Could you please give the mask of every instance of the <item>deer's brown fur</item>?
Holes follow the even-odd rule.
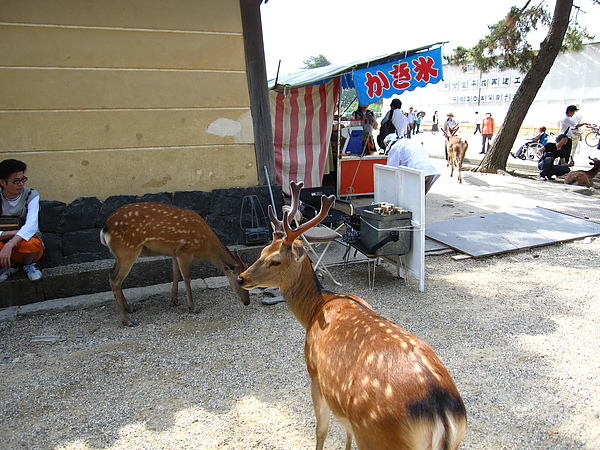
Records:
[[[590,187],[594,187],[594,178],[600,170],[600,160],[596,158],[588,157],[590,160],[590,165],[592,165],[592,168],[586,171],[581,170],[573,171],[567,174],[564,180],[565,184],[573,185],[578,185]]]
[[[274,229],[273,242],[263,249],[259,259],[239,276],[240,285],[247,289],[277,286],[281,291],[290,310],[306,330],[305,355],[307,367],[311,380],[311,392],[317,421],[316,434],[316,449],[322,450],[326,436],[331,412],[342,422],[347,431],[346,450],[350,450],[353,436],[359,450],[376,449],[456,449],[464,436],[466,429],[466,410],[461,397],[449,373],[429,345],[375,312],[365,300],[350,294],[339,294],[323,290],[312,268],[307,252],[296,238],[307,229],[316,224],[327,214],[334,197],[323,197],[321,211],[314,219],[292,231],[289,220],[297,207],[297,198],[301,185],[292,184],[292,212],[280,221],[269,210]]]
[[[461,184],[462,182],[462,166],[466,152],[468,148],[468,142],[457,136],[446,136],[446,142],[448,157],[448,164],[451,168],[451,177],[453,176],[454,170],[456,167],[458,171],[458,179]]]
[[[218,268],[228,277],[230,284],[243,303],[247,305],[250,301],[248,292],[240,288],[237,282],[238,275],[245,268],[241,260],[228,250],[201,216],[193,211],[158,202],[140,202],[123,206],[114,212],[107,220],[101,231],[101,242],[108,247],[115,257],[115,264],[109,278],[110,283],[116,302],[121,321],[125,326],[134,326],[127,313],[132,311],[122,292],[122,284],[139,256],[171,256],[173,263],[173,281],[171,296],[173,305],[178,305],[178,284],[180,272],[184,280],[189,311],[195,312],[195,306],[192,296],[190,274],[191,263],[196,260],[206,260]]]

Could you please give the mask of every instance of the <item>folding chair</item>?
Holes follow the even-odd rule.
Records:
[[[335,279],[326,266],[323,259],[332,242],[340,236],[337,232],[326,226],[317,225],[305,231],[300,237],[309,252],[309,256],[312,254],[313,269],[322,273],[326,273],[336,285],[341,286],[341,284]],[[303,216],[299,211],[297,211],[294,218],[295,225],[298,226],[302,220]],[[287,205],[283,205],[283,211],[289,213],[291,207]],[[322,249],[320,254],[316,251],[320,245]]]
[[[335,188],[331,185],[311,188],[303,188],[300,193],[300,207],[302,216],[304,220],[308,220],[314,217],[320,209],[322,195],[335,195]],[[354,214],[354,206],[348,201],[337,199],[327,215],[320,224],[330,227],[337,232],[344,225],[341,218],[345,215],[350,215]],[[349,209],[348,213],[334,207],[338,203],[344,204]]]
[[[369,289],[373,290],[375,286],[375,278],[376,268],[380,260],[384,259],[396,266],[396,278],[400,279],[401,278],[406,279],[407,270],[406,265],[405,255],[377,255],[373,249],[368,249],[360,242],[358,242],[349,244],[343,257],[345,265],[347,265],[350,257],[350,251],[353,247],[355,256],[357,251],[363,254],[367,259],[368,277]],[[384,244],[394,239],[392,238],[387,238],[379,244]]]

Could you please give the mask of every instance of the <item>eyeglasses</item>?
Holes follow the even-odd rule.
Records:
[[[2,179],[8,183],[19,184],[23,184],[29,179],[26,177],[22,177],[24,178],[16,178],[11,180],[7,179]]]

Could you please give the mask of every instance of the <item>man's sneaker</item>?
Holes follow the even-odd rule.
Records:
[[[24,265],[23,267],[29,279],[29,280],[34,281],[38,280],[42,278],[42,274],[35,263],[33,263],[28,265]]]
[[[4,282],[5,281],[12,275],[13,275],[18,272],[18,268],[9,267],[8,268],[4,268],[0,269],[0,282]]]

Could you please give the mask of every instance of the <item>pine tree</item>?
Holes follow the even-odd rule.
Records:
[[[480,172],[495,173],[499,170],[505,170],[508,158],[524,119],[555,60],[561,51],[582,51],[584,39],[592,39],[588,32],[574,24],[570,26],[570,17],[573,6],[573,0],[557,0],[554,11],[551,17],[541,4],[531,6],[529,0],[522,9],[513,7],[502,21],[490,27],[490,33],[470,50],[459,46],[447,61],[465,66],[467,62],[473,62],[477,68],[485,72],[493,68],[504,69],[519,69],[526,74],[511,103],[500,130],[487,153],[476,170]],[[538,51],[534,50],[526,39],[531,30],[535,30],[541,25],[549,25],[548,32]],[[597,4],[599,0],[592,0]]]

